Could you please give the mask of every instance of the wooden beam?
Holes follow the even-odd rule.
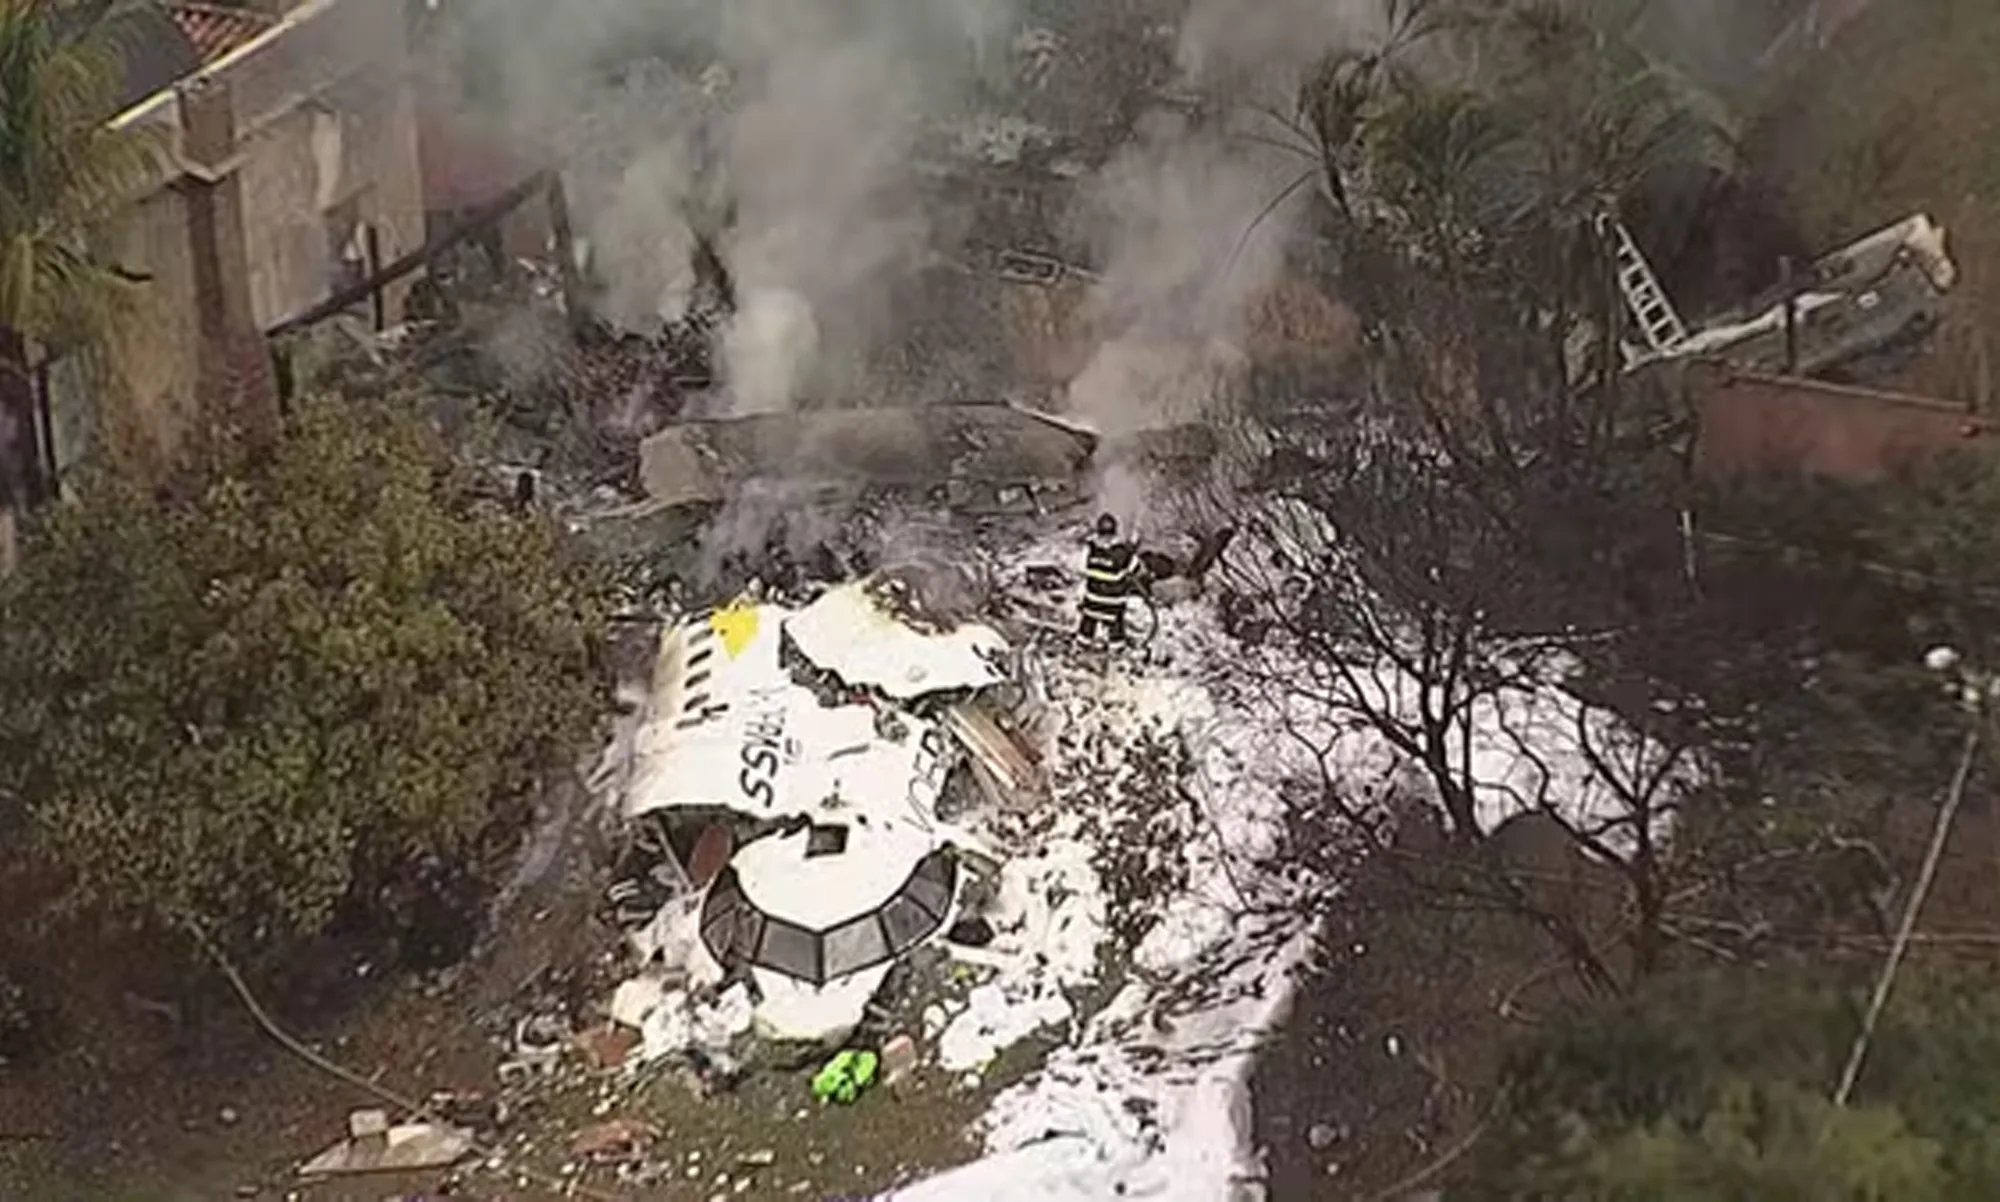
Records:
[[[381,289],[418,270],[430,267],[437,257],[497,224],[536,194],[548,190],[559,178],[554,171],[544,170],[535,173],[424,244],[301,313],[285,319],[264,331],[268,337],[277,337],[303,330],[375,296]]]
[[[379,273],[382,266],[380,241],[378,227],[371,221],[363,225],[365,259],[367,271],[371,277]],[[383,285],[378,285],[370,293],[371,321],[373,330],[378,333],[386,328],[386,297]]]

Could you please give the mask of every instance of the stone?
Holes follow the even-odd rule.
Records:
[[[360,1146],[385,1144],[390,1126],[388,1113],[381,1109],[359,1109],[349,1113],[348,1123],[350,1138]]]
[[[619,1023],[607,1023],[578,1033],[575,1037],[575,1043],[589,1064],[600,1071],[621,1068],[642,1039],[639,1031]]]
[[[658,1128],[642,1120],[627,1118],[617,1118],[585,1127],[573,1137],[569,1148],[573,1155],[599,1161],[632,1159],[642,1154],[659,1134]]]
[[[918,1051],[913,1039],[908,1034],[897,1034],[883,1044],[880,1053],[880,1069],[883,1082],[890,1087],[906,1079],[918,1064]]]
[[[329,1148],[300,1167],[299,1174],[303,1177],[441,1168],[455,1163],[473,1151],[475,1141],[470,1131],[442,1124],[413,1123],[387,1127],[385,1111],[358,1111],[350,1116],[350,1130],[357,1133]],[[383,1118],[379,1130],[375,1119],[378,1114]]]

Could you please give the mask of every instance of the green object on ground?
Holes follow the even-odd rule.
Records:
[[[834,1056],[814,1077],[812,1087],[815,1098],[823,1104],[829,1102],[851,1104],[875,1079],[879,1063],[878,1055],[872,1051],[847,1049]]]

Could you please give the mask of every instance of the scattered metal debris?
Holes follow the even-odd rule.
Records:
[[[521,1019],[515,1030],[514,1049],[516,1061],[532,1069],[550,1067],[559,1060],[565,1046],[570,1042],[570,1033],[566,1023],[559,1017],[545,1013],[534,1013]]]
[[[1034,512],[1034,506],[1078,501],[1095,438],[1004,404],[935,404],[896,408],[837,408],[728,419],[679,422],[648,436],[640,446],[639,478],[647,497],[665,506],[722,505],[757,482],[782,482],[788,493],[811,501],[853,500],[872,490],[937,502],[964,512]]]

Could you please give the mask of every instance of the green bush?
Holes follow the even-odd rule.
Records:
[[[1737,1198],[1747,1202],[1909,1202],[1946,1197],[1938,1144],[1915,1135],[1894,1108],[1835,1108],[1826,1097],[1785,1085],[1762,1087],[1734,1080],[1719,1093],[1711,1110],[1696,1124],[1661,1123],[1615,1135],[1590,1152],[1563,1192],[1545,1192],[1554,1182],[1539,1185],[1536,1197],[1570,1197],[1591,1202],[1715,1202]]]
[[[391,400],[302,402],[275,449],[216,468],[191,498],[161,501],[113,481],[97,481],[33,532],[17,576],[0,587],[0,797],[30,823],[38,850],[71,873],[80,900],[125,918],[177,927],[247,952],[320,929],[352,887],[426,854],[461,855],[488,829],[498,803],[525,790],[549,756],[573,754],[602,711],[596,657],[604,594],[552,525],[476,499],[465,474],[427,424]]]
[[[1736,1199],[1865,1202],[1981,1202],[2000,1194],[2000,1084],[1986,1068],[2000,1055],[2000,1006],[1992,972],[1910,967],[1899,980],[1849,1109],[1835,1109],[1828,1100],[1859,1023],[1857,1000],[1845,990],[1775,970],[1743,970],[1666,979],[1641,997],[1559,1021],[1518,1049],[1507,1074],[1508,1106],[1483,1143],[1469,1199],[1631,1200]]]

